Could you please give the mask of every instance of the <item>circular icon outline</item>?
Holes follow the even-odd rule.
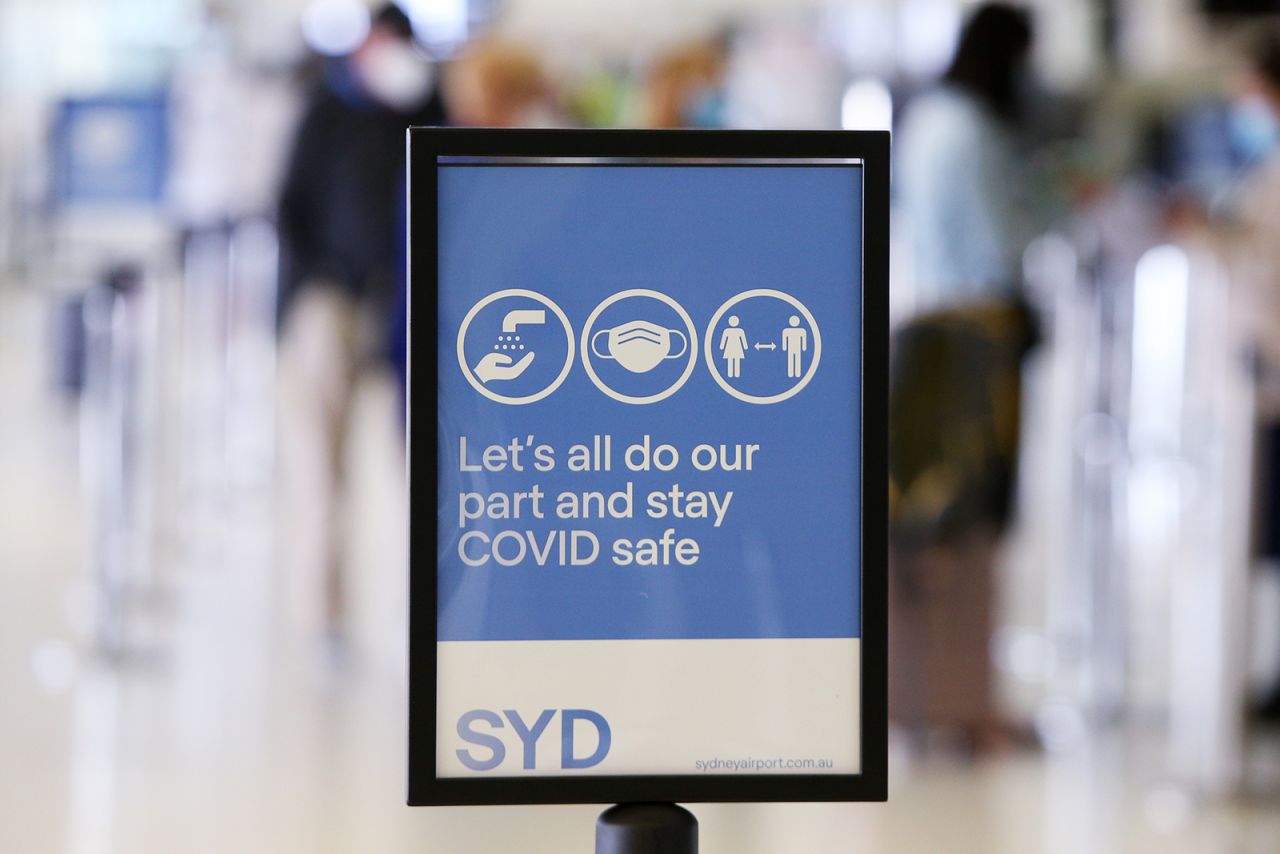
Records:
[[[760,405],[778,403],[796,395],[808,385],[817,370],[822,354],[821,333],[815,318],[806,306],[795,297],[780,290],[765,288],[758,288],[745,291],[729,298],[716,310],[708,324],[704,339],[704,358],[712,377],[718,385],[732,396],[747,403]],[[798,383],[778,394],[762,396],[746,394],[727,383],[715,363],[712,343],[716,327],[722,317],[734,306],[748,299],[760,296],[775,298],[787,303],[800,312],[814,333],[813,357],[805,374]]]
[[[567,315],[551,298],[532,290],[520,288],[513,288],[497,291],[484,297],[473,306],[465,316],[459,328],[456,347],[458,361],[464,375],[471,386],[485,397],[496,402],[511,405],[527,405],[542,400],[559,388],[571,371],[575,356],[575,335]],[[548,307],[563,326],[566,335],[567,349],[564,365],[555,379],[545,388],[533,394],[515,397],[493,392],[478,381],[467,362],[465,351],[466,336],[472,321],[479,312],[495,301],[508,297],[521,297],[533,299]]]
[[[687,363],[679,378],[668,388],[652,395],[637,396],[624,394],[607,385],[597,374],[591,360],[589,337],[594,324],[605,309],[623,299],[634,297],[646,297],[658,300],[675,311],[685,325],[690,343],[697,340],[697,331],[690,315],[678,302],[668,295],[652,289],[636,288],[618,292],[607,297],[592,310],[583,326],[580,345],[581,358],[585,370],[594,385],[612,399],[628,404],[639,405],[655,403],[670,397],[688,381],[697,363],[696,348],[687,345],[688,357]]]

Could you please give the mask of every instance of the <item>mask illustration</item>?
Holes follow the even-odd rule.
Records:
[[[593,335],[590,342],[592,353],[599,358],[616,360],[621,366],[634,373],[644,373],[653,369],[664,360],[683,357],[688,348],[688,337],[679,330],[665,328],[643,320],[635,320],[607,329],[601,329]],[[680,347],[678,352],[672,352],[672,336],[679,336]],[[601,336],[607,336],[606,347],[607,352],[601,352],[598,343]]]

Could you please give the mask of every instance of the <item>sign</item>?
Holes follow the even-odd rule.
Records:
[[[115,95],[69,99],[59,102],[53,136],[56,196],[60,203],[71,205],[150,205],[162,201],[168,165],[168,134],[167,103],[164,93],[147,95]]]
[[[884,604],[887,135],[425,130],[411,131],[411,803],[877,799],[884,797]]]

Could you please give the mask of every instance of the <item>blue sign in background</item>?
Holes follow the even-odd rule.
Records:
[[[62,204],[136,204],[159,203],[163,198],[168,165],[168,138],[167,95],[160,92],[146,95],[114,95],[67,99],[59,104],[53,140],[57,198]]]
[[[438,638],[444,640],[858,637],[860,632],[860,432],[861,170],[855,166],[531,166],[459,164],[439,168],[439,437]],[[575,334],[573,366],[563,384],[539,402],[513,406],[482,397],[458,365],[457,340],[462,320],[481,299],[505,289],[530,289],[554,301],[566,313]],[[822,359],[811,381],[792,398],[764,406],[736,399],[715,382],[704,360],[703,339],[712,316],[726,300],[756,287],[784,291],[809,309],[821,329]],[[656,290],[676,300],[691,317],[697,334],[695,367],[687,382],[665,400],[638,406],[611,399],[587,377],[578,340],[593,309],[612,294],[631,289]],[[539,543],[560,529],[592,531],[601,549],[594,564],[579,566],[535,563],[531,549],[520,566],[467,566],[459,557],[459,537],[468,532],[530,531]],[[792,309],[774,299],[738,311],[752,343],[775,342],[775,350],[747,349],[739,388],[749,394],[772,393],[789,386],[780,335]],[[720,528],[706,519],[651,519],[645,512],[648,492],[669,490],[674,482],[683,490],[734,492]],[[667,528],[698,542],[699,558],[695,565],[617,566],[611,558],[614,539],[660,538]],[[460,472],[459,439],[465,434],[473,463],[487,445],[508,445],[514,437],[555,448],[555,470],[535,472],[531,449],[524,452],[525,471]],[[527,491],[540,484],[544,519],[530,518],[526,501],[520,519],[459,521],[459,494]],[[620,491],[634,483],[634,518],[561,520],[554,513],[560,492]],[[536,330],[539,372],[486,384],[495,392],[520,396],[543,386],[567,348],[559,322],[547,312],[547,323]],[[511,297],[477,312],[464,347],[470,365],[495,346],[509,345],[498,325],[507,308],[537,309],[536,301]],[[696,471],[688,458],[695,444],[757,446],[752,471]],[[672,472],[632,472],[622,462],[626,448],[646,436],[679,449],[680,465]],[[612,436],[612,471],[569,472],[569,448]],[[652,370],[655,377],[677,378],[685,360],[671,358]],[[631,315],[614,306],[592,328],[610,328]],[[660,308],[652,320],[664,328],[681,328],[675,312]],[[648,395],[666,384],[654,379],[649,387],[621,391]],[[594,362],[607,383],[618,369]],[[808,368],[814,343],[811,331],[802,365]]]

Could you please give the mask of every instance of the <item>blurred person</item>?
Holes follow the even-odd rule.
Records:
[[[704,40],[681,46],[657,58],[647,77],[644,96],[645,125],[652,128],[721,127],[725,125],[723,85],[726,65],[725,49],[720,40]]]
[[[1251,53],[1248,71],[1234,108],[1233,135],[1256,165],[1248,173],[1237,210],[1242,244],[1238,260],[1242,261],[1249,292],[1251,331],[1256,349],[1260,384],[1258,401],[1261,426],[1260,511],[1257,547],[1266,570],[1280,573],[1280,28],[1270,27],[1259,36]],[[1280,681],[1276,681],[1258,705],[1263,717],[1280,721]]]
[[[994,709],[994,680],[989,652],[993,629],[994,565],[999,541],[1011,514],[1019,431],[1021,362],[1035,338],[1034,326],[1019,293],[1021,254],[1032,236],[1030,211],[1018,194],[1027,185],[1019,143],[1024,129],[1022,99],[1033,35],[1030,14],[1013,6],[990,4],[979,7],[964,25],[952,63],[938,86],[914,100],[904,119],[897,151],[900,200],[915,241],[914,270],[920,303],[928,309],[895,332],[891,358],[891,594],[890,634],[894,665],[890,686],[890,712],[899,722],[925,729],[944,727],[958,730],[974,749],[997,746],[1009,735]]]
[[[624,125],[638,85],[626,68],[609,64],[594,69],[576,79],[566,96],[566,105],[569,113],[576,123],[586,127],[604,128]]]
[[[1244,257],[1252,263],[1251,297],[1258,307],[1253,335],[1265,364],[1280,366],[1280,246],[1276,243],[1280,235],[1280,30],[1268,29],[1256,42],[1232,110],[1231,131],[1236,146],[1246,148],[1253,163],[1241,185],[1237,207]]]
[[[473,41],[462,50],[451,64],[444,81],[444,93],[450,116],[455,124],[462,126],[504,128],[521,127],[548,127],[560,124],[552,86],[538,56],[531,50],[517,43],[487,38]]]
[[[411,125],[442,124],[445,118],[431,63],[415,44],[410,19],[397,5],[386,5],[372,15],[370,30],[362,45],[348,56],[330,62],[301,119],[286,172],[279,208],[281,248],[281,456],[284,469],[285,552],[295,586],[291,600],[305,624],[317,625],[326,638],[340,643],[344,634],[343,511],[345,440],[355,385],[362,368],[375,364],[403,264],[405,130]]]
[[[988,297],[1005,298],[1015,296],[1023,249],[1035,235],[1022,194],[1027,186],[1024,151],[1026,103],[1023,96],[1030,80],[1027,65],[1033,37],[1031,19],[1027,11],[1001,3],[980,6],[964,26],[952,61],[939,86],[912,101],[903,120],[897,152],[900,199],[914,239],[914,270],[924,304],[931,306],[949,305]]]

